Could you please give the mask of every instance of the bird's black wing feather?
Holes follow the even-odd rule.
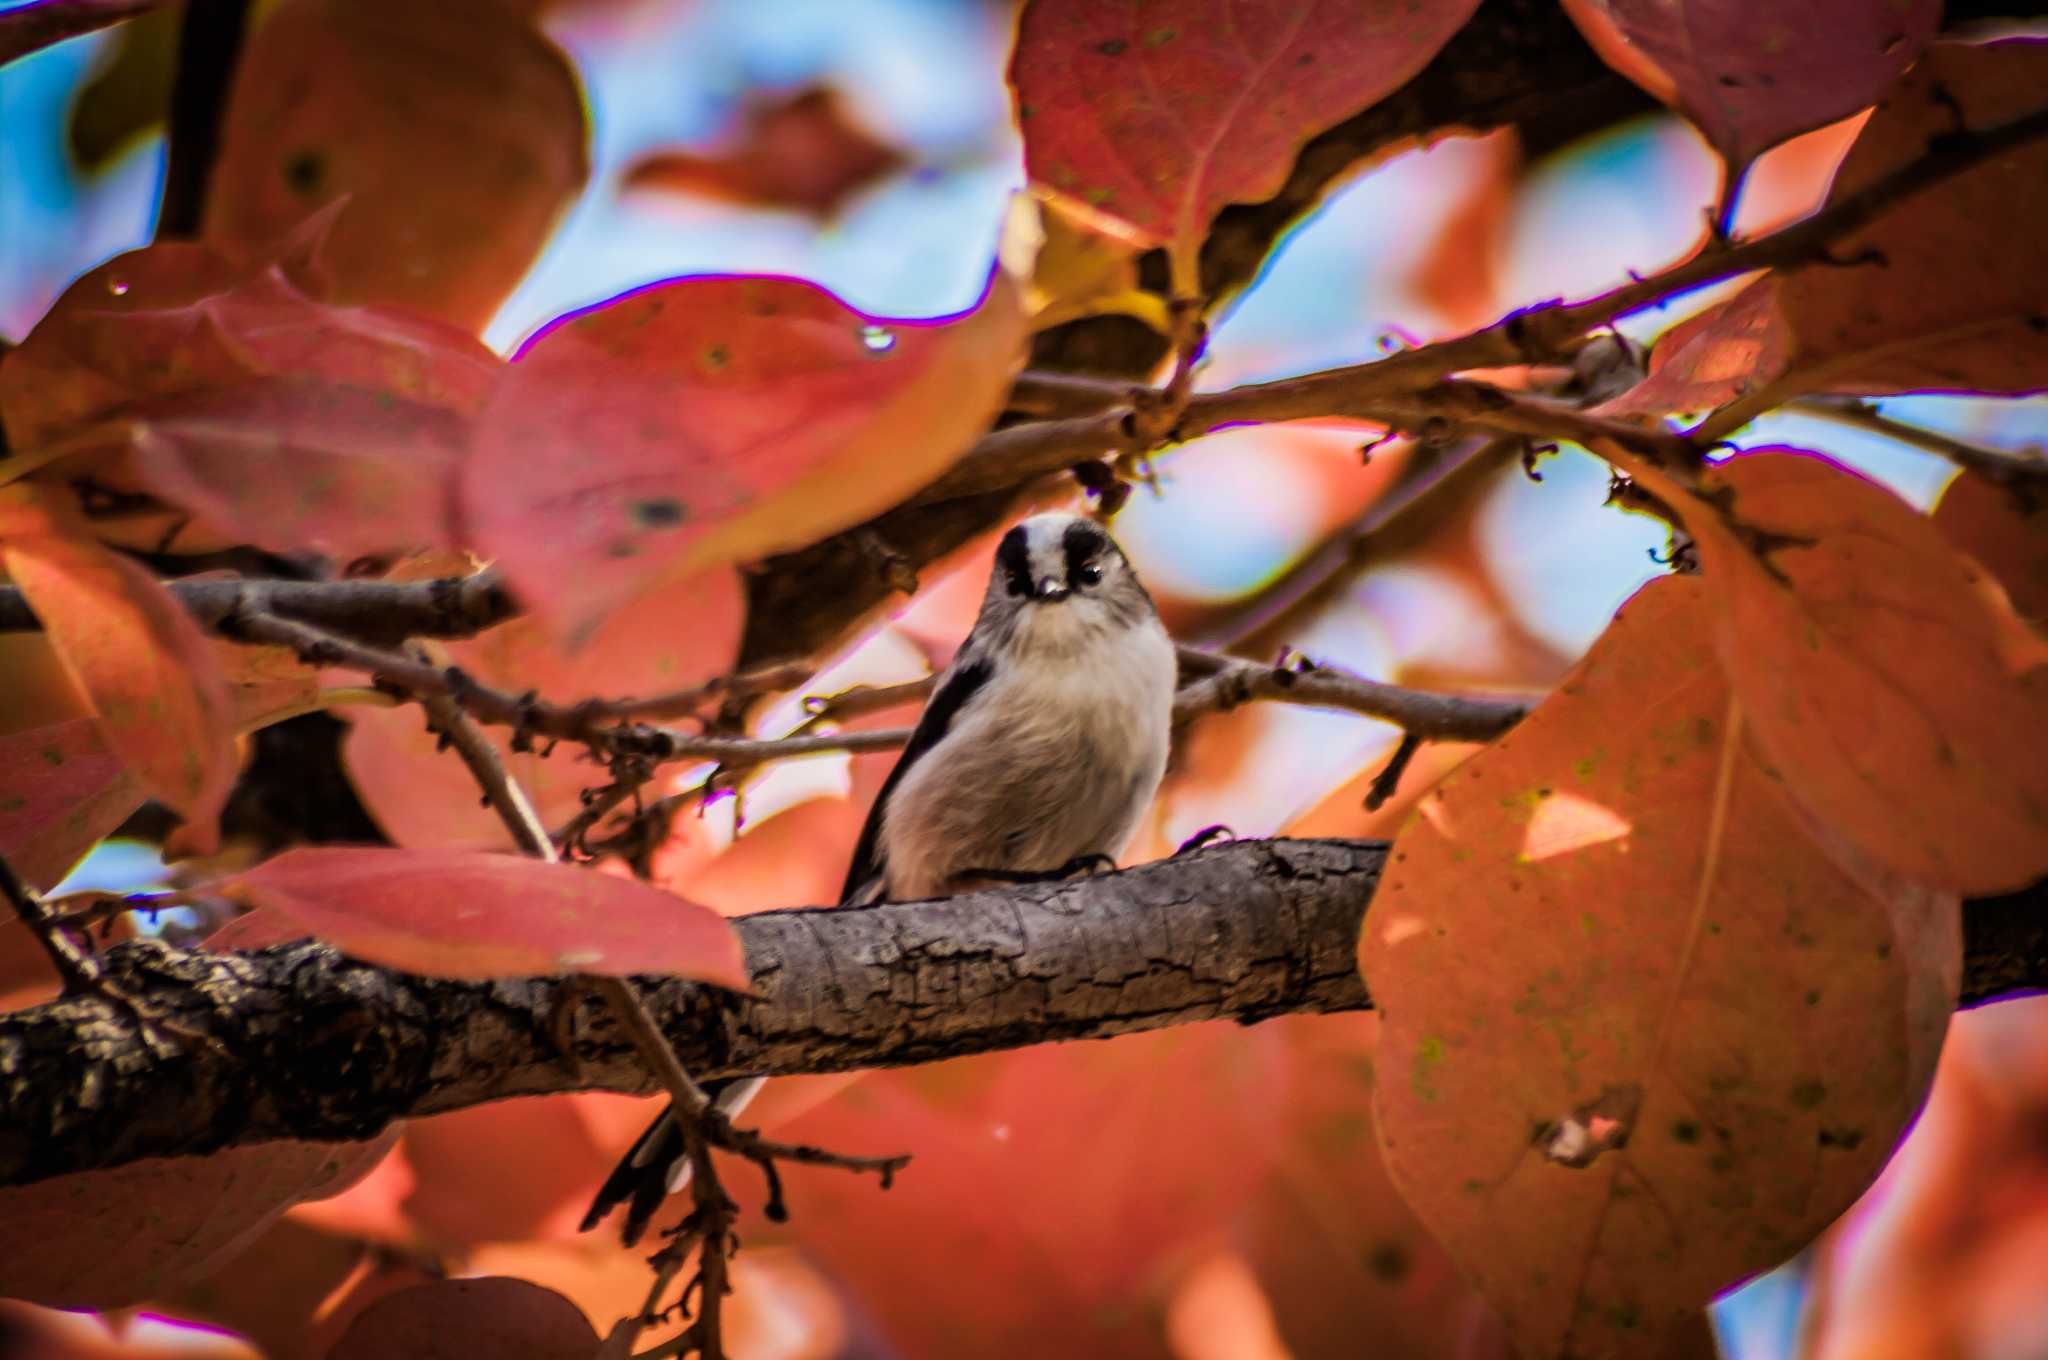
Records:
[[[885,871],[879,840],[883,815],[895,787],[915,762],[942,740],[963,707],[989,680],[993,669],[986,660],[974,659],[955,664],[927,703],[909,741],[886,780],[869,813],[853,855],[840,901],[850,901]]]

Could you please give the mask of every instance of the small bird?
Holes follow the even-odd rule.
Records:
[[[841,904],[917,901],[998,883],[1050,880],[1114,863],[1156,792],[1166,765],[1176,673],[1175,649],[1134,570],[1101,525],[1079,514],[1049,513],[1028,518],[1003,536],[975,626],[937,683],[867,819],[845,881]],[[687,1182],[689,1164],[672,1110],[654,1121],[599,1191],[581,1227],[588,1230],[629,1200],[622,1240],[635,1244],[664,1198]],[[765,1080],[745,1076],[705,1085],[719,1112],[734,1116]]]

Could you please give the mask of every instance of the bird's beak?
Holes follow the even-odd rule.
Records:
[[[1047,576],[1039,582],[1033,594],[1034,600],[1038,602],[1057,602],[1067,597],[1070,593],[1069,589],[1053,576]]]

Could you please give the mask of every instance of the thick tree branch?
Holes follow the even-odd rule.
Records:
[[[1387,852],[1383,842],[1238,841],[1119,874],[886,907],[770,912],[738,919],[757,994],[752,1000],[674,979],[642,979],[645,1000],[688,1068],[706,1079],[747,1072],[782,1074],[899,1066],[1043,1043],[1096,1038],[1214,1019],[1251,1022],[1286,1013],[1348,1011],[1370,1004],[1354,967],[1357,927]],[[514,1096],[576,1090],[649,1091],[651,1082],[616,1020],[591,997],[572,1012],[566,1054],[557,1045],[558,978],[464,983],[415,978],[350,961],[312,943],[220,956],[144,941],[121,945],[106,955],[106,973],[123,991],[214,1044],[150,1046],[129,1011],[99,995],[79,995],[0,1017],[0,1184],[280,1138],[361,1139],[393,1120]],[[1965,1002],[2048,985],[2048,885],[1966,905]]]

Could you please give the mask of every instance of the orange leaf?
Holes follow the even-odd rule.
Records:
[[[1881,7],[1862,0],[1806,0],[1801,4],[1758,9],[1719,0],[1564,0],[1564,7],[1603,60],[1658,99],[1683,111],[1736,171],[1769,147],[1860,110],[1877,100],[1919,56],[1941,24],[1941,0],[1897,0]]]
[[[46,889],[60,880],[94,844],[117,828],[147,797],[140,783],[108,748],[99,723],[91,718],[76,718],[53,726],[0,735],[0,853],[30,885]]]
[[[134,563],[93,542],[71,508],[60,508],[40,488],[18,483],[0,488],[0,561],[28,599],[78,689],[90,700],[108,745],[154,797],[184,817],[190,848],[204,854],[217,844],[217,820],[238,765],[226,683],[207,637],[160,582]]]
[[[317,209],[346,199],[320,257],[337,301],[395,304],[427,312],[470,330],[482,328],[526,272],[587,177],[587,126],[581,94],[567,58],[526,18],[498,0],[281,0],[252,34],[236,75],[205,215],[204,239],[231,248],[252,249],[284,235]]]
[[[1795,801],[1846,835],[1873,859],[1930,883],[1977,895],[2017,888],[2048,870],[2048,769],[2030,736],[2048,729],[2048,647],[2025,627],[1977,565],[1957,553],[1930,521],[1883,488],[1803,450],[1768,449],[1734,458],[1705,476],[1704,491],[1726,515],[1653,477],[1650,484],[1682,511],[1716,591],[1718,651],[1749,715],[1757,744]]]
[[[520,594],[573,638],[634,594],[686,572],[800,546],[877,513],[936,477],[992,419],[1019,359],[1023,330],[1014,288],[999,271],[976,311],[932,322],[878,319],[856,312],[817,285],[781,277],[701,277],[657,283],[553,324],[517,358],[483,418],[463,480],[464,509],[478,548],[498,560]]]
[[[1170,5],[1103,5],[1094,0],[1032,0],[1022,16],[1010,71],[1030,179],[1104,216],[1129,224],[1151,244],[1171,244],[1176,291],[1195,291],[1194,260],[1211,221],[1227,203],[1264,201],[1279,190],[1304,142],[1387,96],[1425,66],[1477,8],[1477,0],[1210,0]]]
[[[1401,835],[1362,928],[1361,964],[1383,1015],[1374,1114],[1396,1186],[1499,1311],[1526,1355],[1636,1356],[1686,1326],[1718,1291],[1786,1258],[1849,1204],[1875,1174],[1927,1088],[1958,985],[1961,923],[1955,899],[1868,870],[1844,871],[1853,854],[1817,838],[1750,746],[1748,714],[1715,663],[1708,585],[1682,576],[1651,582],[1627,605],[1558,692],[1512,733],[1447,778]]]
[[[1933,522],[1953,544],[1987,567],[2003,586],[2016,611],[2038,629],[2048,633],[2048,487],[2021,481],[2009,486],[2000,486],[1971,471],[1962,471],[1950,482],[1932,513]]]
[[[1801,270],[1777,285],[1795,344],[1792,371],[1772,389],[1777,393],[1820,390],[1867,394],[1924,391],[2023,393],[2048,388],[2048,335],[2038,321],[2048,310],[2048,273],[2033,225],[2048,216],[2048,145],[2035,140],[1902,202],[1862,231],[1834,245],[1833,253],[1846,260],[1876,250],[1883,263]],[[1979,46],[1937,43],[1881,104],[1852,147],[1829,197],[1834,203],[1923,154],[1930,143],[1962,122],[1976,130],[2037,110],[2048,82],[2048,42],[2015,40]]]
[[[844,98],[829,87],[811,86],[783,99],[755,104],[744,112],[742,126],[722,139],[719,149],[702,153],[679,151],[658,152],[637,161],[626,171],[626,187],[702,196],[746,205],[795,210],[823,220],[832,218],[848,198],[903,167],[906,159],[897,148],[878,139],[852,115]]]
[[[556,1292],[520,1279],[498,1277],[439,1281],[389,1294],[363,1311],[328,1354],[329,1360],[437,1360],[441,1357],[493,1355],[517,1356],[524,1360],[585,1360],[597,1350],[598,1337],[580,1309]]]
[[[476,851],[317,847],[295,849],[220,883],[221,892],[287,917],[345,953],[379,964],[429,976],[477,979],[571,972],[623,975],[636,972],[669,973],[743,991],[750,985],[737,937],[722,918],[703,907],[633,880],[575,866]]]
[[[34,1243],[34,1249],[0,1252],[0,1295],[69,1308],[113,1308],[161,1295],[202,1276],[240,1251],[295,1203],[338,1193],[370,1170],[391,1149],[396,1132],[367,1142],[334,1144],[282,1141],[232,1148],[203,1157],[149,1158],[108,1170],[71,1174],[0,1190],[0,1210],[15,1244]]]
[[[1790,338],[1777,297],[1778,280],[1767,277],[1750,284],[1735,296],[1683,320],[1659,337],[1652,351],[1648,376],[1629,390],[1597,407],[1595,414],[1609,416],[1706,413],[1770,384],[1786,370]]]

